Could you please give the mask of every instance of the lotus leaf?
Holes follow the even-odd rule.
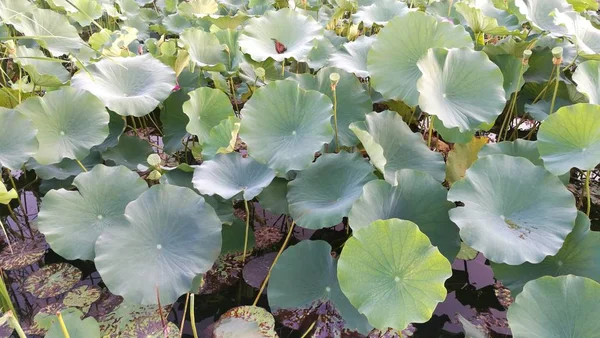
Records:
[[[561,0],[515,0],[514,2],[522,14],[524,14],[528,21],[532,23],[534,26],[543,31],[548,31],[553,36],[567,35],[568,31],[565,27],[557,23],[553,13],[572,12],[573,10],[572,6],[567,1]]]
[[[474,137],[468,144],[456,144],[452,150],[448,154],[446,173],[446,180],[450,185],[464,177],[466,170],[477,160],[479,151],[488,143],[488,137]]]
[[[101,99],[105,106],[120,115],[141,117],[148,114],[170,95],[175,85],[175,72],[149,54],[139,56],[122,58],[116,57],[102,60],[86,67],[86,71],[80,71],[72,77],[71,83],[73,87],[87,90]]]
[[[86,318],[82,320],[81,318],[83,314],[81,311],[67,312],[63,317],[64,324],[70,336],[75,337],[97,338],[101,337],[99,325],[95,319],[91,317]],[[48,331],[45,337],[48,338],[64,338],[64,332],[59,322],[55,321]]]
[[[188,93],[190,99],[183,104],[183,112],[189,117],[189,121],[185,129],[191,134],[198,136],[199,143],[203,143],[209,136],[210,130],[219,124],[223,120],[227,119],[234,114],[231,103],[226,94],[219,90],[206,87],[202,87]]]
[[[0,181],[0,204],[3,204],[8,205],[13,199],[17,199],[19,195],[18,195],[17,191],[13,188],[14,189],[7,190],[6,186]]]
[[[216,35],[196,28],[191,28],[185,30],[181,35],[181,41],[188,51],[191,59],[200,67],[204,69],[218,71],[224,71],[229,59],[229,54]]]
[[[262,308],[254,306],[240,306],[231,309],[224,313],[215,324],[213,331],[213,337],[218,338],[233,338],[237,337],[260,338],[274,338],[278,337],[275,331],[275,321],[273,317],[269,312]]]
[[[135,199],[147,189],[146,183],[135,173],[122,166],[116,167],[107,167],[103,165],[97,165],[93,170],[78,175],[72,184],[78,188],[77,192],[62,189],[58,190],[51,190],[42,201],[38,221],[38,228],[45,236],[52,249],[62,256],[69,259],[76,259],[93,260],[95,256],[94,248],[96,241],[104,229],[112,227],[122,227],[126,222],[124,214],[126,205]]]
[[[588,98],[591,104],[600,104],[600,61],[591,61],[581,62],[573,74],[573,79],[577,84],[577,90],[585,94]]]
[[[4,129],[0,136],[0,167],[5,167],[11,170],[19,170],[27,160],[37,152],[38,144],[36,137],[37,130],[33,123],[22,114],[17,111],[0,107],[0,125],[5,126],[11,126]]]
[[[145,304],[155,304],[159,293],[161,304],[173,303],[180,295],[189,291],[194,277],[209,270],[218,256],[221,245],[221,222],[213,208],[191,189],[169,185],[156,185],[142,193],[135,201],[128,204],[125,210],[126,222],[120,227],[106,228],[97,240],[95,264],[106,285],[113,293],[123,296],[127,301]]]
[[[368,226],[357,231],[347,241],[340,257],[337,273],[342,291],[357,310],[368,318],[370,324],[377,328],[385,328],[389,327],[399,330],[406,328],[411,323],[425,322],[431,317],[437,304],[445,299],[447,293],[443,282],[451,276],[450,262],[431,244],[427,236],[421,232],[416,224],[406,220],[393,219],[382,221],[376,221]]]
[[[282,214],[289,215],[289,204],[287,199],[288,187],[288,181],[282,178],[275,178],[268,186],[264,188],[258,196],[261,206],[274,214]]]
[[[467,245],[482,253],[493,262],[517,265],[527,262],[539,263],[547,256],[557,254],[567,235],[572,231],[577,213],[573,196],[558,179],[544,169],[533,164],[525,158],[502,155],[490,155],[479,159],[468,169],[464,178],[453,185],[448,194],[448,201],[461,201],[465,206],[449,210],[450,219],[460,227],[460,236]]]
[[[38,298],[48,298],[63,294],[71,289],[81,279],[82,271],[67,263],[55,263],[47,265],[28,276],[23,285],[23,289]]]
[[[413,169],[425,172],[440,182],[444,180],[445,173],[443,157],[439,154],[429,150],[419,133],[414,133],[398,114],[392,111],[387,110],[380,113],[373,112],[366,115],[366,122],[351,123],[350,128],[358,137],[368,154],[373,165],[383,174],[387,182],[394,182],[396,171],[403,169]]]
[[[336,273],[338,262],[330,254],[332,247],[325,241],[303,241],[285,250],[271,272],[271,277],[268,287],[268,296],[269,304],[275,316],[286,326],[298,329],[304,321],[314,321],[313,316],[317,316],[315,330],[323,337],[338,337],[345,330],[356,331],[366,335],[372,328],[363,315],[359,314],[341,291]]]
[[[391,99],[404,101],[408,106],[414,106],[418,104],[419,93],[416,86],[418,80],[422,75],[416,62],[424,56],[430,48],[439,47],[451,48],[456,47],[472,47],[473,45],[470,35],[462,27],[443,22],[439,22],[432,16],[419,12],[412,12],[400,17],[394,18],[381,30],[368,55],[368,71],[371,77],[373,87],[385,97]]]
[[[508,101],[510,99],[512,94],[521,90],[521,87],[525,84],[524,73],[529,69],[529,64],[523,65],[522,60],[514,56],[506,54],[502,54],[498,55],[489,55],[490,60],[496,64],[501,71],[503,76],[503,87],[505,91],[505,96]]]
[[[342,48],[331,55],[329,62],[332,66],[342,69],[350,73],[354,73],[357,77],[364,78],[368,77],[369,75],[367,68],[367,55],[372,45],[375,40],[375,36],[359,36],[356,40],[349,42],[343,44]]]
[[[344,152],[336,154],[325,154],[320,157],[304,171],[298,173],[297,177],[288,184],[287,200],[289,201],[289,208],[290,214],[299,226],[310,229],[319,229],[338,225],[348,213],[352,205],[360,197],[364,184],[377,178],[373,173],[373,167],[357,153],[352,154]]]
[[[67,2],[67,0],[51,0],[54,4],[54,5],[62,7],[66,11],[68,16],[76,21],[82,27],[90,25],[93,21],[101,17],[103,13],[103,9],[101,5],[98,1],[90,0],[68,0],[72,3]]]
[[[110,117],[103,104],[100,100],[88,92],[68,87],[63,87],[59,90],[46,93],[43,97],[32,97],[26,100],[18,106],[17,110],[27,116],[33,123],[37,131],[37,139],[40,147],[34,157],[37,162],[44,165],[58,163],[64,158],[83,160],[89,153],[92,147],[103,142],[108,135],[108,125]]]
[[[36,237],[32,240],[15,242],[11,243],[11,247],[5,247],[0,253],[0,267],[4,270],[16,270],[33,264],[42,258],[46,252],[47,246],[44,240],[40,237]],[[0,190],[2,185],[0,183]]]
[[[234,116],[231,116],[224,120],[223,120],[216,126],[211,129],[207,137],[202,145],[202,159],[211,160],[218,154],[226,154],[234,151],[240,126],[240,119]]]
[[[596,54],[600,53],[600,29],[596,28],[591,22],[577,13],[572,11],[562,13],[560,12],[556,13],[555,23],[559,23],[563,26],[562,29],[566,28],[568,32],[567,34],[571,36],[579,53],[583,54],[585,58],[591,57],[593,58],[598,56]]]
[[[63,299],[62,303],[67,307],[75,307],[80,309],[86,314],[92,304],[100,298],[101,290],[98,286],[83,285],[73,289],[67,293]]]
[[[110,119],[109,120],[109,134],[105,140],[100,144],[91,148],[92,153],[96,152],[94,151],[102,152],[117,146],[119,142],[121,136],[126,128],[126,123],[125,119],[121,116],[109,110]]]
[[[595,319],[594,313],[599,309],[600,299],[600,284],[590,279],[571,275],[556,277],[545,276],[527,283],[508,310],[507,316],[514,338],[535,337],[556,338],[568,336],[573,337],[593,337],[600,329],[600,322]]]
[[[117,146],[109,149],[102,153],[102,156],[116,165],[121,165],[133,170],[140,170],[142,171],[147,170],[147,165],[146,160],[148,156],[154,152],[152,148],[148,142],[136,136],[123,135],[119,140]]]
[[[556,175],[564,174],[574,167],[584,170],[593,170],[600,161],[600,106],[583,103],[560,108],[557,112],[549,116],[542,124],[539,130],[537,143],[539,152],[547,169]]]
[[[313,90],[303,90],[297,83],[288,80],[272,82],[256,91],[252,97],[245,105],[241,112],[243,118],[240,129],[240,137],[247,145],[250,156],[266,164],[280,174],[284,175],[291,170],[303,170],[313,161],[315,152],[319,151],[325,143],[330,141],[333,137],[333,129],[330,122],[332,111],[332,104],[330,99],[325,95]]]
[[[70,74],[63,66],[60,62],[56,62],[56,60],[46,57],[41,50],[28,48],[24,46],[18,46],[16,49],[15,58],[16,60],[28,74],[30,80],[33,84],[41,86],[56,87],[60,86],[70,80]]]
[[[40,309],[35,315],[33,319],[35,328],[44,331],[45,334],[49,328],[59,319],[56,314],[59,310],[63,316],[74,312],[80,314],[80,318],[83,317],[83,313],[76,308],[72,307],[68,307],[61,302],[57,302],[48,305]]]
[[[457,12],[461,14],[470,28],[475,34],[479,34],[483,33],[493,35],[501,35],[518,34],[520,33],[518,29],[511,31],[506,26],[508,23],[500,17],[488,16],[488,14],[497,14],[502,12],[495,8],[490,1],[485,0],[483,1],[475,1],[475,3],[471,5],[466,2],[456,3],[455,7]],[[504,12],[504,18],[509,17]]]
[[[393,0],[379,0],[368,6],[360,6],[355,14],[351,15],[354,22],[358,23],[362,22],[366,27],[370,27],[374,25],[383,26],[389,21],[395,17],[400,17],[409,12],[408,6],[404,3]]]

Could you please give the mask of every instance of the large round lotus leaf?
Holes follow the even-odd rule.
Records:
[[[465,206],[449,210],[450,219],[460,227],[460,236],[465,243],[474,249],[481,252],[493,262],[517,265],[526,262],[539,263],[547,256],[556,254],[561,247],[567,235],[572,231],[577,213],[574,197],[555,176],[524,158],[504,155],[490,155],[479,159],[467,170],[465,178],[453,184],[448,194],[448,201],[461,201]]]
[[[484,52],[474,51],[468,48],[455,48],[449,49],[435,48],[429,50],[425,56],[416,63],[423,75],[417,82],[417,87],[419,94],[419,105],[422,110],[439,118],[446,128],[458,128],[460,132],[464,132],[476,129],[483,123],[493,123],[502,112],[506,102],[502,72],[487,56]]]
[[[555,23],[566,27],[568,34],[573,41],[578,53],[585,58],[599,59],[597,53],[600,53],[600,29],[596,28],[596,26],[586,18],[578,13],[571,11],[561,13],[555,13]]]
[[[289,206],[287,198],[288,186],[288,180],[281,178],[275,178],[268,186],[264,188],[258,196],[258,200],[260,201],[261,207],[269,211],[274,214],[282,214],[289,215]]]
[[[122,166],[116,167],[107,167],[100,164],[90,171],[78,175],[72,184],[77,187],[78,191],[58,190],[52,190],[43,198],[38,219],[38,228],[45,236],[52,249],[62,256],[68,259],[94,260],[95,255],[94,247],[97,239],[105,228],[112,227],[122,227],[126,222],[124,215],[126,205],[134,200],[147,189],[147,184],[135,173]]]
[[[47,298],[56,296],[64,293],[70,290],[80,280],[82,273],[79,269],[67,263],[56,263],[47,265],[28,276],[23,285],[23,289],[38,298]]]
[[[255,91],[253,96],[244,106],[242,110],[242,121],[240,129],[240,137],[247,145],[249,154],[256,159],[266,164],[280,174],[284,174],[291,170],[303,170],[313,161],[315,152],[319,151],[325,143],[329,142],[333,137],[333,129],[330,122],[332,111],[332,101],[326,96],[316,91],[311,90],[305,91],[294,81],[274,81]]]
[[[233,338],[237,337],[258,338],[274,338],[278,337],[275,331],[275,321],[273,317],[269,312],[262,308],[254,306],[240,306],[231,309],[224,313],[214,325],[213,334],[213,338]]]
[[[585,94],[588,98],[591,104],[600,104],[600,61],[586,61],[578,65],[573,75],[573,79],[577,84],[577,90]]]
[[[357,153],[341,152],[337,154],[325,154],[320,157],[304,171],[299,172],[296,178],[288,184],[288,197],[290,214],[299,226],[311,229],[319,229],[334,226],[340,223],[348,214],[352,205],[361,195],[363,186],[368,182],[375,179],[374,170],[370,163]]]
[[[196,28],[191,28],[185,30],[180,36],[181,41],[190,54],[190,58],[200,67],[204,69],[218,71],[224,71],[229,59],[229,55],[226,50],[224,45],[220,42],[216,35]]]
[[[498,10],[491,1],[485,0],[481,1],[476,1],[470,4],[466,2],[456,3],[455,9],[464,19],[468,25],[475,34],[484,33],[492,35],[500,35],[519,34],[521,26],[518,25],[518,21],[516,18],[505,11]],[[509,26],[513,31],[509,30],[506,26]]]
[[[366,28],[375,25],[382,26],[395,17],[400,17],[409,12],[408,6],[404,3],[393,0],[379,0],[368,6],[360,6],[355,14],[352,15],[352,20],[357,24],[362,22]]]
[[[103,59],[95,64],[89,65],[83,70],[74,75],[71,81],[73,87],[84,89],[99,97],[109,109],[123,116],[135,116],[140,117],[146,115],[157,107],[159,103],[166,99],[171,93],[175,85],[175,72],[170,68],[148,54],[125,58],[117,57]]]
[[[190,99],[183,104],[183,112],[189,117],[189,121],[185,129],[191,134],[198,136],[198,140],[201,144],[209,137],[209,133],[212,128],[216,126],[222,121],[234,115],[233,109],[230,101],[227,95],[222,90],[205,87],[202,87],[188,93]]]
[[[373,108],[373,103],[370,97],[358,79],[353,75],[342,70],[330,67],[320,69],[316,77],[309,75],[301,75],[296,78],[302,88],[308,90],[316,90],[328,96],[333,102],[334,98],[329,76],[334,73],[340,74],[340,78],[336,87],[337,111],[338,140],[341,146],[355,146],[359,141],[355,134],[349,129],[349,125],[355,122],[364,121],[367,113],[371,112]],[[334,119],[332,115],[331,120],[332,126],[334,126]],[[335,138],[331,142],[333,148],[335,143]]]
[[[109,149],[102,153],[102,157],[106,160],[114,163],[116,165],[121,165],[133,170],[147,170],[147,157],[154,152],[151,146],[147,141],[136,136],[123,135],[120,138],[117,146]]]
[[[393,328],[401,331],[411,323],[421,323],[430,319],[437,304],[445,299],[447,293],[443,282],[450,277],[452,273],[450,262],[441,254],[437,248],[432,246],[427,236],[421,232],[416,224],[405,220],[391,219],[383,221],[376,221],[367,227],[354,232],[345,244],[341,254],[337,273],[342,291],[356,308],[368,318],[370,324],[377,328]]]
[[[82,320],[83,313],[77,310],[77,311],[67,313],[63,316],[63,321],[68,333],[72,337],[100,338],[101,336],[98,322],[93,317],[88,317]],[[65,338],[63,329],[60,322],[57,320],[52,324],[44,338]]]
[[[59,90],[48,92],[42,97],[31,97],[18,106],[17,110],[27,116],[38,130],[37,137],[39,144],[39,149],[34,158],[41,164],[46,165],[60,162],[64,158],[82,160],[88,155],[92,147],[103,142],[108,135],[109,114],[100,100],[88,92],[68,87],[63,87]]]
[[[0,268],[4,270],[16,270],[30,265],[36,262],[43,257],[47,249],[46,241],[41,237],[34,237],[34,239],[26,241],[12,242],[10,247],[6,246],[0,253]]]
[[[17,111],[0,107],[0,125],[5,127],[0,136],[0,167],[5,167],[11,170],[20,170],[23,165],[29,158],[35,154],[38,148],[38,142],[36,138],[37,131],[33,123],[22,114]]]
[[[203,198],[190,189],[168,185],[155,185],[129,204],[125,210],[125,216],[129,224],[122,227],[106,228],[97,240],[95,264],[103,280],[111,292],[124,297],[127,301],[143,304],[153,304],[157,302],[157,293],[160,293],[160,301],[163,305],[172,303],[181,295],[189,291],[195,276],[209,270],[219,255],[221,244],[221,222],[213,208],[205,202]]]
[[[412,12],[400,17],[394,18],[381,30],[368,55],[368,70],[374,89],[381,93],[385,98],[404,101],[408,106],[417,106],[419,95],[416,88],[417,81],[421,76],[421,72],[417,66],[417,62],[430,48],[439,47],[451,48],[456,47],[473,47],[472,39],[462,26],[457,26],[444,22],[440,23],[432,16],[419,12]]]
[[[448,218],[448,211],[455,205],[447,200],[447,190],[437,181],[430,176],[419,171],[406,169],[397,172],[394,185],[382,180],[375,180],[365,184],[361,197],[354,202],[348,216],[348,223],[354,231],[367,227],[374,221],[396,218],[411,221],[418,225],[419,229],[428,236],[434,246],[438,247],[440,251],[448,260],[453,261],[460,248],[460,240],[457,226]]]
[[[321,334],[315,334],[314,337],[339,337],[344,329],[352,331],[357,331],[362,334],[367,334],[372,328],[365,317],[355,309],[341,290],[336,272],[338,261],[331,256],[332,247],[326,241],[302,241],[284,251],[277,263],[272,270],[267,293],[269,304],[275,316],[285,325],[298,330],[301,325],[310,325],[316,316],[315,330]]]
[[[193,185],[201,194],[210,195],[216,194],[226,199],[230,199],[239,195],[246,200],[251,200],[259,194],[263,189],[269,185],[275,176],[275,172],[265,165],[249,157],[244,157],[239,153],[234,152],[226,154],[217,154],[214,159],[204,162],[194,170]]]
[[[414,133],[404,121],[400,115],[395,112],[387,110],[380,113],[373,112],[366,115],[366,122],[351,123],[350,128],[357,136],[362,143],[375,167],[384,174],[386,181],[393,183],[396,171],[403,169],[414,169],[429,174],[441,183],[445,177],[445,165],[442,154],[430,150],[425,143],[420,133]]]
[[[546,276],[527,283],[508,310],[507,317],[514,338],[544,337],[549,338],[580,337],[596,337],[600,329],[600,323],[596,315],[600,309],[600,283],[584,277],[569,275],[568,276],[554,277]]]
[[[543,162],[539,154],[536,141],[532,141],[521,139],[517,139],[514,141],[505,141],[497,143],[491,143],[484,145],[477,155],[481,158],[485,156],[497,154],[504,154],[509,156],[522,157],[527,159],[537,166],[543,166]]]
[[[568,32],[567,28],[555,22],[555,13],[569,12],[573,10],[572,6],[566,0],[515,0],[514,2],[522,14],[524,14],[528,21],[541,30],[546,31],[553,36],[557,36],[566,35]]]
[[[15,54],[15,59],[24,70],[28,73],[30,81],[36,85],[53,87],[54,86],[60,86],[70,79],[70,74],[61,63],[49,58],[39,49],[28,48],[25,46],[17,46]]]
[[[354,41],[348,42],[343,45],[340,50],[332,54],[329,60],[330,65],[344,70],[348,72],[353,73],[358,77],[365,78],[369,76],[367,68],[367,57],[372,45],[376,38],[376,36],[361,36]]]
[[[260,62],[267,60],[269,57],[278,62],[288,58],[292,58],[298,61],[305,61],[309,53],[313,47],[313,40],[322,38],[323,33],[323,29],[312,17],[303,15],[291,9],[285,8],[277,11],[268,11],[262,16],[250,19],[244,29],[239,39],[239,46],[243,52],[250,55],[253,60]],[[276,43],[273,39],[284,46],[284,50],[276,48]]]
[[[556,113],[552,114],[542,123],[537,136],[538,149],[547,169],[556,175],[560,175],[567,172],[573,167],[584,170],[593,170],[600,162],[600,105],[582,103],[560,108]]]
[[[204,160],[211,160],[218,154],[226,154],[234,151],[241,123],[239,118],[235,116],[229,116],[227,119],[223,120],[209,131],[208,136],[202,144],[202,150],[201,155]]]
[[[567,237],[562,247],[556,255],[547,257],[543,261],[538,264],[523,263],[523,264],[516,266],[492,263],[494,275],[498,280],[502,281],[503,285],[510,289],[513,297],[520,293],[524,285],[529,281],[545,276],[558,276],[570,274],[590,278],[596,281],[600,281],[600,263],[597,258],[600,253],[600,233],[590,230],[590,220],[583,212],[579,211],[573,231]]]

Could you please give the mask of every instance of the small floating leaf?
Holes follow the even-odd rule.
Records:
[[[53,297],[64,293],[72,288],[81,279],[82,271],[67,263],[55,263],[53,264],[47,265],[33,273],[26,279],[23,285],[23,289],[38,298],[44,298]]]

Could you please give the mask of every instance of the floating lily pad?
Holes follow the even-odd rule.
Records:
[[[107,167],[103,165],[97,165],[93,170],[78,175],[73,183],[79,191],[57,190],[52,190],[43,198],[38,219],[38,228],[45,236],[52,249],[62,256],[68,259],[76,259],[93,260],[95,256],[95,245],[96,241],[105,228],[120,227],[126,224],[124,213],[126,205],[134,200],[147,189],[147,184],[135,173],[122,166],[116,167]]]
[[[44,331],[44,335],[51,326],[59,319],[56,314],[59,310],[63,316],[73,312],[83,315],[78,309],[74,308],[70,308],[65,305],[61,302],[55,302],[44,307],[39,310],[35,315],[33,319],[34,323],[33,327],[37,330]],[[30,334],[36,334],[35,332]]]
[[[102,143],[108,135],[108,125],[110,117],[102,102],[93,95],[85,91],[62,86],[59,90],[46,93],[43,97],[34,96],[26,100],[18,106],[17,110],[27,116],[38,130],[37,137],[39,144],[39,149],[34,157],[40,164],[46,165],[60,162],[64,158],[82,160],[89,154],[92,147]]]
[[[339,337],[344,330],[357,331],[366,335],[372,328],[363,315],[359,314],[341,291],[336,272],[338,263],[330,254],[332,247],[325,241],[302,241],[284,251],[277,263],[272,270],[267,293],[270,307],[276,318],[285,325],[294,329],[298,329],[304,325],[311,325],[316,319],[315,330],[320,331],[323,337]]]
[[[451,262],[459,251],[460,243],[457,226],[448,218],[448,211],[454,207],[453,203],[447,201],[447,190],[438,182],[427,174],[414,170],[405,169],[397,172],[393,184],[380,180],[375,180],[367,183],[363,188],[362,194],[358,200],[353,204],[348,216],[348,222],[351,228],[355,231],[368,227],[374,221],[396,218],[411,221],[418,225],[419,229],[428,236],[434,246],[438,247],[440,251]]]
[[[444,283],[452,274],[450,262],[431,244],[427,236],[420,232],[416,224],[406,220],[392,219],[384,221],[376,221],[367,227],[354,232],[345,244],[339,260],[337,272],[342,292],[346,295],[354,307],[368,318],[370,324],[378,328],[392,328],[402,331],[409,323],[421,323],[430,319],[437,304],[445,299],[447,293]]]
[[[128,204],[125,210],[125,217],[129,224],[122,227],[114,227],[106,228],[97,240],[95,264],[103,280],[112,293],[123,296],[127,301],[143,304],[153,304],[157,302],[157,293],[160,293],[160,303],[165,304],[173,303],[180,295],[189,291],[195,276],[209,270],[218,256],[221,245],[221,222],[213,208],[205,202],[203,198],[190,189],[169,185],[156,185],[143,193],[134,201]]]
[[[73,266],[67,263],[55,263],[53,264],[47,265],[28,276],[23,285],[23,289],[38,298],[47,298],[56,296],[64,293],[70,290],[80,279],[82,274],[80,270]]]
[[[86,90],[95,95],[111,110],[120,115],[141,117],[148,114],[170,95],[175,85],[175,73],[172,69],[153,57],[149,53],[144,55],[124,58],[118,57],[103,59],[96,63],[87,66],[86,70],[82,70],[73,76],[71,83],[73,87]]]
[[[79,308],[82,312],[87,313],[91,305],[100,298],[101,294],[101,290],[99,287],[90,285],[83,285],[73,289],[66,294],[62,302],[65,306],[70,307],[74,307]]]
[[[376,38],[375,36],[360,36],[355,40],[350,42],[344,43],[341,49],[330,56],[329,63],[333,66],[342,69],[350,73],[354,73],[358,77],[365,78],[369,76],[369,73],[367,69],[367,56],[370,49]]]
[[[99,317],[98,321],[102,335],[112,338],[121,338],[126,332],[130,335],[127,337],[139,337],[132,334],[132,329],[147,327],[162,327],[163,320],[161,320],[159,308],[155,305],[139,305],[131,303],[123,302],[110,312]],[[169,313],[171,309],[171,305],[163,306],[162,312],[164,316]],[[165,323],[168,319],[164,318]],[[160,338],[165,337],[161,335]],[[145,335],[141,337],[147,337]]]
[[[461,133],[479,128],[482,123],[493,123],[502,112],[506,103],[506,96],[503,86],[503,76],[498,66],[491,62],[485,53],[466,48],[454,48],[450,49],[438,48],[433,48],[421,59],[416,63],[423,76],[417,81],[417,89],[419,93],[419,105],[422,110],[439,118],[446,128],[457,128]]]
[[[137,338],[141,337],[150,338],[179,338],[180,336],[178,327],[174,323],[165,321],[163,322],[154,318],[142,318],[139,320],[135,320],[129,323],[119,335],[118,338]]]
[[[82,315],[81,311],[77,310],[75,311],[66,313],[62,316],[63,318],[64,324],[70,336],[73,337],[100,338],[100,329],[98,323],[94,318],[90,317],[81,320]],[[60,322],[56,320],[49,329],[45,337],[48,338],[64,338],[64,332]]]
[[[234,114],[231,103],[227,95],[220,90],[206,87],[202,87],[188,93],[190,99],[183,104],[183,111],[189,118],[189,122],[185,128],[190,134],[198,136],[199,143],[203,143],[209,137],[209,133],[211,129],[219,124],[223,120],[227,119]]]
[[[191,290],[195,293],[198,293],[203,295],[214,294],[234,285],[241,279],[244,262],[240,257],[244,254],[240,251],[229,254],[223,254],[219,256],[212,268],[203,275],[203,282],[198,290]],[[243,239],[243,233],[241,238]]]
[[[547,170],[557,175],[564,174],[574,167],[584,170],[593,170],[600,162],[600,105],[582,103],[561,108],[555,113],[550,115],[541,125],[537,136],[538,149]]]
[[[396,171],[403,169],[414,169],[427,173],[440,182],[444,181],[445,171],[443,158],[441,154],[429,150],[420,133],[414,133],[402,119],[400,115],[392,111],[387,110],[380,113],[374,112],[367,114],[366,121],[351,124],[350,129],[358,136],[369,156],[371,161],[378,170],[384,174],[385,179],[389,182],[394,182]]]
[[[262,308],[254,306],[240,306],[231,309],[224,313],[214,325],[213,332],[213,338],[220,338],[251,337],[275,338],[279,336],[275,333],[275,321],[273,317],[269,312]]]
[[[448,201],[461,201],[465,206],[449,210],[450,219],[460,227],[460,235],[464,242],[474,249],[483,253],[492,262],[516,265],[526,262],[539,263],[547,256],[556,254],[562,246],[567,235],[572,231],[577,213],[574,197],[565,187],[558,178],[524,158],[504,155],[490,155],[479,159],[467,171],[465,178],[453,184],[448,194]]]
[[[27,160],[37,152],[38,144],[36,137],[37,130],[32,122],[16,110],[12,110],[0,107],[0,125],[9,126],[0,135],[0,167],[5,167],[11,170],[19,170]]]
[[[522,292],[516,297],[515,301],[509,308],[507,316],[512,333],[515,338],[535,337],[556,338],[562,338],[566,336],[575,337],[593,337],[600,329],[600,323],[594,314],[599,310],[600,298],[600,284],[590,279],[578,276],[568,275],[569,276],[554,277],[546,276],[530,282],[525,285]]]
[[[119,142],[116,147],[111,148],[102,153],[102,156],[108,161],[110,161],[116,165],[124,166],[131,170],[140,170],[142,171],[147,170],[147,165],[146,160],[148,156],[155,152],[147,141],[136,136],[122,135],[119,140]]]
[[[315,152],[319,151],[325,143],[330,141],[333,137],[333,129],[330,122],[332,111],[332,104],[330,99],[325,95],[313,90],[304,91],[296,82],[287,80],[272,82],[257,90],[241,111],[243,117],[240,129],[240,137],[247,145],[249,155],[264,163],[282,175],[291,170],[303,170],[313,161]]]
[[[324,154],[305,170],[298,173],[297,177],[288,184],[288,197],[290,214],[299,226],[310,229],[319,229],[338,225],[348,213],[352,205],[361,195],[363,186],[368,182],[376,178],[373,167],[357,153],[341,152],[337,154]]]
[[[408,6],[404,3],[393,0],[379,0],[368,6],[360,6],[355,14],[352,15],[352,20],[356,23],[360,23],[362,22],[365,27],[371,27],[375,24],[379,26],[384,26],[389,21],[395,17],[400,17],[409,12]]]
[[[11,248],[5,247],[0,254],[0,268],[3,270],[16,270],[33,264],[43,257],[47,249],[47,245],[44,239],[38,236],[32,240],[26,241],[11,242]]]
[[[524,285],[530,281],[545,276],[560,276],[570,274],[589,278],[600,282],[600,264],[597,259],[600,252],[600,233],[595,232],[590,230],[590,220],[584,213],[578,212],[575,227],[572,232],[568,235],[562,247],[556,255],[547,257],[543,261],[538,264],[523,263],[523,264],[516,266],[492,263],[495,277],[511,290],[513,297],[520,293]]]
[[[313,47],[313,40],[322,38],[323,33],[323,29],[312,17],[303,15],[289,8],[284,8],[277,11],[268,11],[260,17],[249,19],[239,39],[239,45],[243,53],[249,54],[255,61],[261,62],[271,58],[278,62],[291,58],[297,61],[305,61],[309,53]],[[284,50],[277,50],[274,39],[284,46]]]
[[[373,44],[368,56],[368,70],[374,89],[381,93],[385,98],[404,101],[408,106],[414,106],[418,104],[419,93],[416,86],[418,80],[422,75],[417,65],[417,61],[427,54],[429,48],[440,47],[450,48],[459,47],[472,47],[473,43],[471,37],[462,26],[455,26],[449,23],[437,21],[434,17],[421,12],[412,12],[403,16],[392,19],[379,33],[376,40]]]
[[[585,94],[588,98],[591,104],[600,104],[600,61],[586,61],[578,65],[573,75],[573,79],[577,84],[577,90]]]

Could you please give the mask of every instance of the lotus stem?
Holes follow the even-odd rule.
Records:
[[[180,328],[179,338],[181,338],[183,334],[183,331],[185,319],[187,313],[188,305],[190,297],[190,293],[188,292],[186,295],[186,299],[184,307],[184,311],[182,317]]]
[[[560,81],[559,76],[560,78],[560,65],[563,59],[562,58],[562,48],[558,47],[557,47],[552,50],[552,51],[554,55],[553,62],[556,68],[556,72],[555,85],[549,113],[549,115],[553,113],[554,113],[555,102],[556,100],[559,85]]]
[[[314,327],[315,326],[317,321],[315,320],[309,327],[301,337],[302,338],[308,337],[307,336]]]
[[[243,259],[242,257],[243,262],[245,262],[248,242],[249,233],[250,215],[249,209],[248,202],[245,198],[244,200],[244,204],[246,213],[245,232],[245,237],[243,253]]]
[[[334,127],[335,135],[336,153],[340,152],[340,147],[338,137],[338,133],[337,112],[337,94],[336,90],[337,84],[339,80],[339,74],[333,72],[330,76],[331,82],[331,87],[333,95],[333,107]],[[333,76],[335,73],[338,77]]]
[[[233,79],[233,77],[230,77],[229,80],[230,85],[231,89],[231,97],[236,109],[236,114],[238,114],[239,116],[240,110],[236,100],[236,93],[234,84]]]
[[[261,285],[259,292],[254,301],[252,305],[256,306],[261,295],[270,277],[272,270],[288,243],[291,237],[295,225],[295,221],[293,221],[291,225],[287,235],[284,241],[273,262],[270,267],[266,276]]]
[[[10,240],[8,236],[4,225],[0,219],[0,227],[1,227],[4,234],[6,238],[11,254],[14,254]]]
[[[195,297],[194,293],[191,293],[190,296],[190,317],[193,335],[194,338],[198,338],[198,335],[195,320],[194,306],[195,302]]]
[[[23,204],[15,182],[12,175],[11,174],[10,170],[8,170],[8,174],[9,180],[10,181],[13,188],[17,193],[17,199],[19,206],[23,212],[23,215],[26,223],[29,227],[29,222],[27,213],[26,209]]]
[[[430,115],[429,118],[429,124],[428,139],[428,143],[427,141],[428,148],[431,148],[431,144],[433,131],[433,124],[435,117],[434,115]]]
[[[85,167],[80,161],[80,160],[77,159],[75,160],[77,163],[81,168],[84,172],[88,172],[88,171]]]
[[[27,337],[24,332],[17,319],[12,310],[10,310],[4,314],[7,318],[10,327],[14,329],[16,331],[19,338],[27,338]]]
[[[284,77],[285,65],[285,60],[286,62],[285,57],[281,63],[282,71],[281,70],[281,75],[282,79]]]
[[[18,226],[19,225],[19,221],[16,215],[10,206],[11,205],[7,205],[7,208],[9,212],[15,223],[16,224],[17,224],[17,227],[21,235],[21,239],[25,240],[25,235],[24,235],[22,230],[21,227]]]
[[[158,285],[157,284],[155,288],[157,297],[158,309],[159,315],[161,319],[161,323],[163,328],[163,332],[166,338],[167,336],[167,324],[165,323],[163,311],[162,306],[160,301],[160,297]]]
[[[586,214],[589,218],[591,211],[591,201],[590,188],[590,184],[591,170],[587,170],[586,174],[585,187],[586,190],[587,204]]]
[[[64,337],[66,338],[70,338],[70,336],[67,329],[63,319],[60,311],[57,311],[56,314],[58,318],[59,323]]]
[[[498,141],[500,141],[502,137],[502,133],[504,131],[504,136],[505,140],[510,128],[510,124],[513,117],[513,113],[516,106],[516,102],[521,86],[521,74],[523,74],[523,70],[524,66],[528,64],[529,60],[532,55],[532,50],[526,49],[523,53],[523,57],[522,59],[518,77],[517,80],[517,84],[515,92],[513,94],[506,117],[502,124],[500,131],[498,135]],[[505,131],[504,130],[505,125],[507,129]],[[508,126],[506,124],[508,122]]]

